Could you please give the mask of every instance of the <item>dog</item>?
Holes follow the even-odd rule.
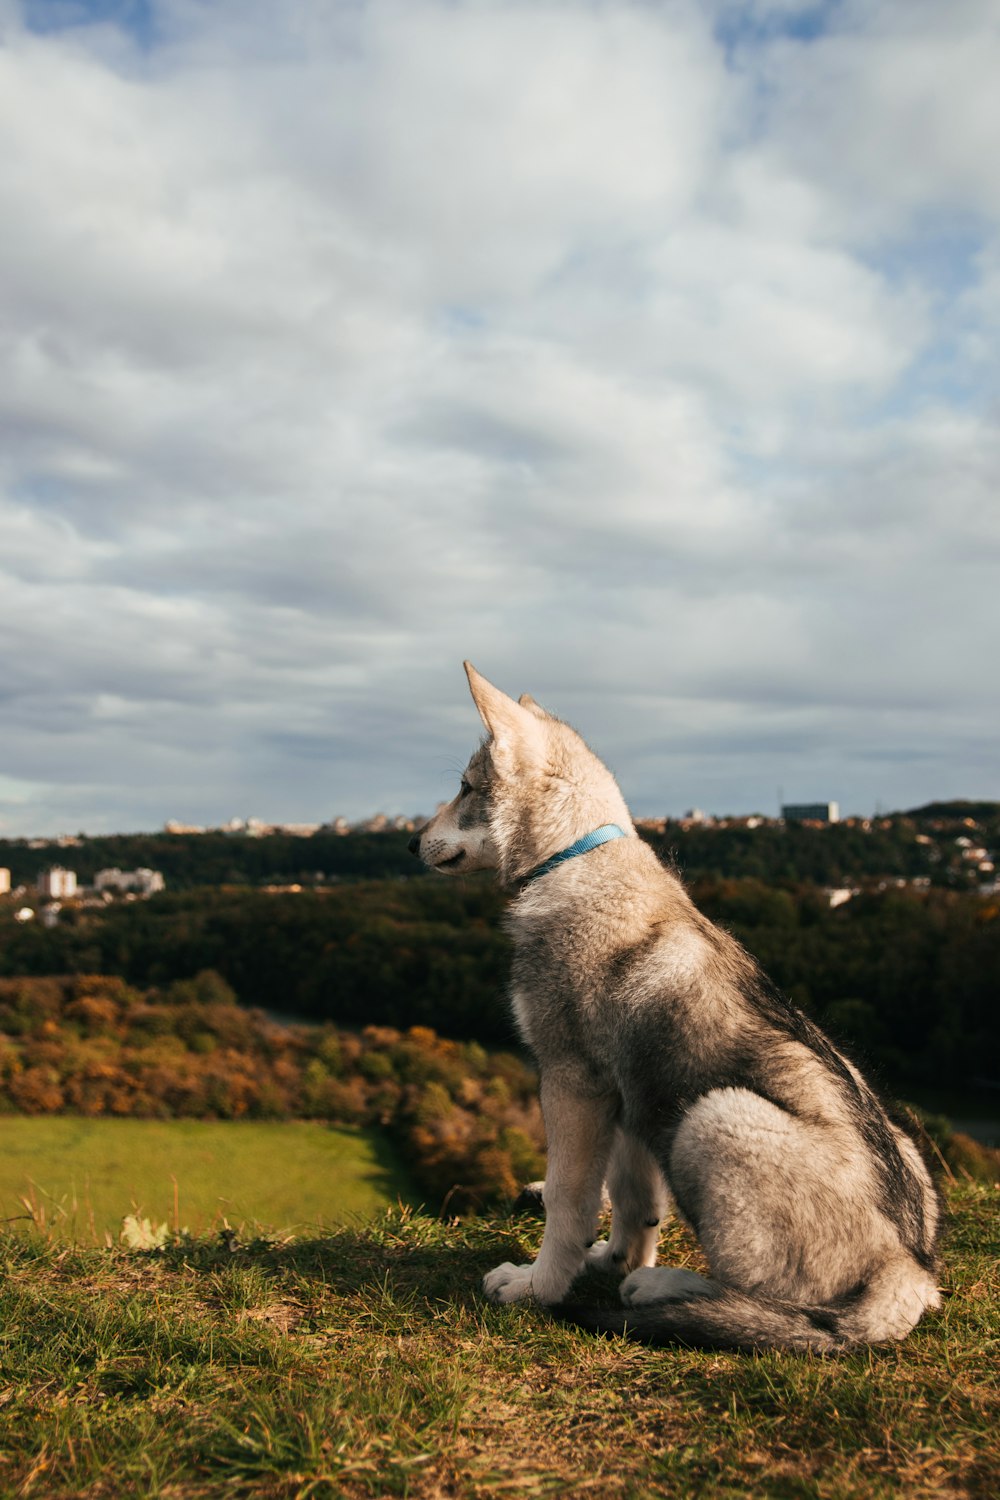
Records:
[[[428,867],[449,875],[491,869],[513,894],[506,920],[513,941],[512,1006],[520,1033],[537,1060],[548,1145],[543,1242],[533,1264],[501,1264],[483,1278],[486,1297],[499,1304],[532,1298],[578,1326],[646,1341],[729,1350],[780,1349],[834,1353],[856,1344],[901,1339],[940,1299],[935,1272],[941,1201],[919,1149],[887,1113],[864,1077],[812,1021],[777,992],[739,942],[699,913],[680,881],[637,835],[618,784],[577,732],[525,695],[515,702],[465,663],[469,686],[487,734],[469,762],[456,795],[409,844]],[[672,1205],[697,1234],[711,1274],[655,1266],[659,1226]],[[588,1266],[621,1274],[622,1311],[575,1305],[566,1300],[574,1281]],[[595,1242],[605,1183],[613,1212],[608,1240]]]

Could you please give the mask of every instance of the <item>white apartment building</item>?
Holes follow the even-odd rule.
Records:
[[[10,892],[11,888],[11,876],[9,868],[0,868],[0,894],[6,894]]]
[[[125,892],[134,892],[142,896],[148,896],[165,889],[165,880],[160,872],[143,867],[130,871],[123,871],[115,866],[95,873],[94,886],[97,891],[114,890]]]
[[[41,896],[56,900],[74,897],[77,892],[77,877],[75,872],[57,865],[40,874],[35,886]]]

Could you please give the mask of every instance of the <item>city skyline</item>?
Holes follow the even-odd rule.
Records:
[[[111,837],[154,837],[164,834],[182,837],[212,834],[258,838],[276,834],[307,838],[316,833],[411,832],[435,812],[435,808],[400,812],[377,809],[352,819],[339,814],[312,820],[292,822],[262,818],[255,815],[235,816],[199,825],[168,818],[154,827],[120,828],[96,831],[80,828],[72,833],[66,830],[51,834],[0,834],[0,842],[69,850],[87,840]],[[634,814],[636,825],[645,829],[669,824],[726,826],[747,824],[751,827],[803,821],[826,825],[845,824],[866,826],[923,812],[927,807],[952,807],[957,817],[961,809],[981,806],[1000,807],[1000,800],[969,798],[935,799],[918,808],[877,805],[869,811],[843,811],[835,801],[810,804],[780,804],[772,810],[764,808],[738,812],[689,806],[678,809]]]

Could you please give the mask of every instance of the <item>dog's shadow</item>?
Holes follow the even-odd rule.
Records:
[[[470,1309],[482,1304],[480,1288],[483,1273],[503,1259],[528,1259],[531,1255],[515,1231],[493,1235],[476,1234],[474,1241],[463,1232],[437,1234],[431,1244],[414,1243],[405,1235],[394,1236],[381,1226],[358,1226],[282,1240],[242,1236],[222,1230],[215,1239],[164,1247],[163,1262],[168,1266],[217,1283],[245,1281],[248,1272],[258,1284],[272,1283],[275,1293],[295,1287],[301,1296],[311,1285],[325,1298],[376,1298],[415,1310],[422,1304],[439,1312],[443,1302]]]
[[[478,1316],[486,1305],[481,1286],[484,1273],[501,1262],[525,1263],[537,1254],[537,1228],[519,1218],[498,1225],[439,1225],[425,1243],[404,1232],[396,1234],[384,1224],[339,1228],[280,1241],[258,1236],[244,1238],[226,1229],[213,1239],[167,1245],[161,1253],[162,1264],[222,1289],[228,1283],[235,1289],[250,1278],[261,1293],[306,1295],[313,1285],[319,1300],[358,1300],[388,1311],[391,1307],[417,1318],[438,1321],[445,1306]],[[617,1281],[603,1272],[586,1274],[586,1286],[594,1302],[616,1303]]]

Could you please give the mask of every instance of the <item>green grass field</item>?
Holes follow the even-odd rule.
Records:
[[[35,1232],[0,1234],[0,1495],[45,1500],[119,1500],[122,1496],[185,1500],[386,1500],[507,1500],[511,1497],[576,1497],[580,1500],[994,1500],[1000,1492],[1000,1193],[990,1186],[966,1185],[950,1190],[950,1222],[943,1249],[944,1304],[904,1342],[825,1359],[784,1354],[739,1355],[641,1347],[564,1328],[536,1306],[485,1306],[478,1288],[483,1271],[503,1260],[521,1261],[536,1252],[541,1226],[512,1220],[442,1222],[403,1212],[319,1236],[176,1241],[157,1253],[70,1248]],[[664,1233],[663,1259],[697,1265],[697,1248],[675,1226]],[[610,1298],[615,1289],[592,1278],[591,1292]]]
[[[155,1222],[201,1234],[226,1221],[233,1227],[258,1222],[277,1230],[342,1224],[377,1213],[390,1204],[412,1197],[406,1176],[377,1137],[310,1123],[166,1121],[7,1116],[0,1119],[0,1217],[11,1227],[34,1221],[36,1227],[79,1244],[103,1243],[118,1236],[124,1216],[137,1212]]]

